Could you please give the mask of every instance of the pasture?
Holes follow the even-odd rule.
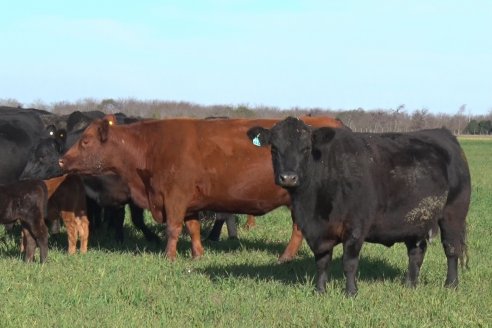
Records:
[[[462,144],[469,161],[472,177],[472,202],[468,217],[469,270],[460,270],[460,287],[456,290],[444,289],[446,261],[439,237],[430,245],[422,268],[419,286],[412,290],[403,285],[407,265],[406,247],[402,244],[389,248],[379,245],[365,244],[362,251],[358,277],[359,293],[356,298],[346,298],[343,292],[345,282],[341,266],[341,246],[335,249],[332,277],[325,296],[314,293],[315,264],[312,254],[305,243],[296,259],[291,263],[277,264],[276,259],[287,243],[291,230],[289,211],[282,208],[257,219],[257,227],[250,231],[239,229],[239,241],[228,240],[224,227],[221,242],[205,242],[206,255],[198,261],[191,260],[189,237],[180,238],[177,262],[170,263],[163,257],[164,241],[159,245],[150,244],[127,222],[125,226],[125,243],[118,244],[103,230],[91,235],[88,254],[68,256],[66,233],[50,236],[48,260],[44,265],[23,263],[18,249],[18,237],[9,237],[0,226],[0,327],[7,327],[203,327],[455,327],[492,327],[492,239],[492,222],[489,211],[492,207],[492,140],[462,139]],[[163,239],[164,229],[154,224],[153,228]],[[151,218],[147,216],[147,222],[153,224]]]

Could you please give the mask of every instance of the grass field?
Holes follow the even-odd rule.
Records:
[[[492,222],[489,211],[492,206],[492,140],[462,139],[462,143],[470,164],[473,188],[471,208],[468,217],[468,235],[470,259],[470,270],[460,271],[460,286],[456,291],[443,288],[446,271],[446,259],[438,238],[429,247],[421,273],[420,285],[414,289],[405,288],[402,282],[407,265],[406,249],[402,244],[390,248],[366,243],[362,252],[358,279],[360,292],[356,298],[348,298],[343,295],[344,281],[340,260],[341,246],[336,247],[331,281],[326,295],[319,295],[314,292],[315,269],[313,256],[305,244],[295,261],[285,264],[275,264],[290,235],[290,215],[284,208],[257,219],[257,227],[251,231],[239,230],[240,241],[205,242],[206,254],[200,261],[190,259],[190,243],[186,236],[179,242],[179,257],[175,263],[169,263],[163,256],[164,242],[160,245],[149,244],[129,225],[125,226],[126,242],[120,246],[102,231],[91,237],[89,254],[68,256],[66,236],[61,234],[50,237],[50,249],[46,265],[22,263],[16,240],[8,237],[0,226],[0,327],[487,327],[492,326]],[[163,237],[163,228],[155,225],[154,229]]]

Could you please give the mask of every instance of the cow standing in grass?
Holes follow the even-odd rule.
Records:
[[[407,247],[409,259],[407,283],[412,286],[416,286],[427,245],[428,232],[438,224],[441,231],[441,239],[447,259],[447,277],[444,285],[453,287],[458,285],[457,263],[466,253],[466,217],[470,200],[470,176],[466,158],[455,137],[446,129],[427,130],[409,133],[368,134],[330,128],[313,129],[300,120],[293,118],[288,118],[269,129],[257,127],[248,130],[248,136],[256,146],[270,145],[276,184],[288,190],[291,197],[294,217],[315,256],[318,277],[317,290],[324,293],[334,246],[343,243],[343,269],[346,276],[346,294],[353,295],[357,293],[356,278],[360,251],[364,241],[379,243],[388,246],[403,241]]]

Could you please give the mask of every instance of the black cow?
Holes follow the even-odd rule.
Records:
[[[33,261],[36,245],[40,247],[40,262],[44,263],[46,259],[48,251],[48,230],[45,224],[45,219],[47,215],[48,189],[42,181],[37,180],[18,182],[12,184],[0,185],[0,224],[12,224],[17,221],[21,221],[23,239],[22,244],[25,251],[25,262]]]
[[[2,154],[0,157],[0,184],[4,184],[17,182],[25,166],[32,151],[40,139],[49,136],[39,115],[32,111],[19,108],[5,107],[0,107],[0,151]]]
[[[441,239],[447,259],[447,277],[444,285],[451,287],[458,286],[457,259],[466,264],[466,217],[470,200],[470,176],[466,158],[455,137],[446,129],[426,130],[408,133],[392,133],[380,134],[356,133],[342,129],[322,128],[313,130],[300,120],[290,117],[278,123],[270,130],[258,127],[249,130],[248,135],[255,145],[271,145],[271,151],[276,183],[290,192],[295,219],[315,256],[317,271],[317,291],[324,292],[332,256],[333,246],[343,243],[343,267],[346,277],[346,292],[350,295],[357,294],[356,275],[361,247],[364,241],[372,242],[390,246],[397,242],[404,242],[407,247],[409,259],[407,282],[411,287],[416,285],[426,249],[428,232],[438,224],[441,232]]]

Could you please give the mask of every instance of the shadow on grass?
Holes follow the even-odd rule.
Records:
[[[114,232],[102,226],[100,229],[90,233],[88,249],[103,249],[112,252],[118,252],[139,253],[144,250],[147,252],[158,253],[162,252],[165,246],[164,241],[160,240],[155,242],[147,241],[142,234],[131,228],[124,227],[124,241],[120,242],[116,240]],[[21,229],[20,225],[16,224],[10,230],[4,229],[4,233],[0,233],[0,256],[10,258],[24,258],[20,251]],[[50,233],[48,241],[48,258],[50,251],[55,250],[63,252],[68,252],[68,237],[65,229],[63,227],[59,233]],[[77,249],[80,249],[80,242],[78,242]]]
[[[286,248],[288,240],[285,240],[285,242],[270,242],[262,240],[238,239],[225,239],[225,238],[218,241],[213,241],[205,240],[203,243],[206,251],[229,252],[241,249],[255,251],[265,252],[269,253],[273,255],[280,256]],[[186,242],[184,240],[180,242]]]
[[[215,265],[200,269],[199,271],[209,276],[212,281],[218,281],[231,276],[263,280],[275,280],[285,284],[296,284],[306,282],[306,277],[313,278],[316,272],[314,256],[296,259],[290,262],[279,264],[275,263],[258,265],[254,264],[223,265],[219,266]],[[386,280],[395,281],[400,281],[404,278],[405,272],[399,268],[389,265],[386,261],[379,259],[365,258],[361,258],[359,263],[358,278],[359,281],[382,281]],[[330,272],[332,280],[345,280],[342,268],[341,258],[335,258],[332,263]]]
[[[309,256],[299,257],[290,262],[281,264],[276,263],[266,264],[239,264],[213,265],[199,270],[209,276],[211,280],[217,281],[227,277],[240,277],[264,280],[276,280],[286,284],[295,284],[306,281],[306,277],[314,277],[316,272],[314,256],[310,252]],[[399,268],[389,264],[386,260],[377,258],[365,257],[361,257],[359,263],[358,280],[365,281],[381,281],[386,280],[403,282],[407,268]],[[282,254],[287,244],[287,240],[286,243],[245,240],[225,240],[218,242],[209,242],[205,244],[206,249],[222,252],[228,252],[240,249],[259,251],[270,253],[276,257]],[[339,256],[333,259],[330,271],[332,279],[345,281],[343,270],[342,261]],[[189,242],[181,242],[180,250],[183,252],[188,251],[190,246]]]

